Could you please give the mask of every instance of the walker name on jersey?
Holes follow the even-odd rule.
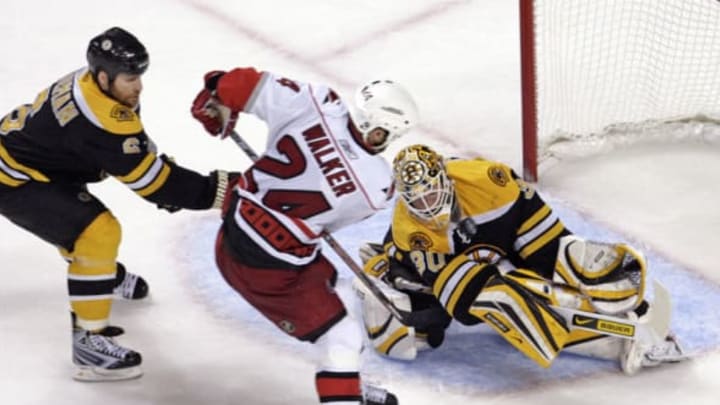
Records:
[[[330,186],[336,197],[351,193],[357,189],[353,179],[346,168],[339,154],[332,141],[328,137],[320,124],[303,131],[303,137],[313,156],[320,168],[327,182]]]

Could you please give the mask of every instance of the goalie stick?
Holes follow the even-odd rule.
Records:
[[[416,314],[398,309],[386,295],[370,280],[368,275],[363,270],[350,256],[342,246],[328,232],[322,232],[321,236],[324,240],[359,279],[387,310],[402,323],[409,326],[423,325],[427,323],[425,314]],[[248,156],[251,160],[255,161],[259,159],[259,155],[255,151],[235,130],[232,130],[229,135],[232,139]]]

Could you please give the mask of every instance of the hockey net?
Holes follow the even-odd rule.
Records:
[[[534,182],[542,167],[560,159],[606,153],[620,147],[645,142],[701,142],[720,145],[720,0],[520,0],[523,90],[523,154],[525,178]]]

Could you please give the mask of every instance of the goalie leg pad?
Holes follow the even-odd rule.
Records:
[[[593,307],[598,313],[611,314],[624,314],[636,308],[644,299],[645,279],[647,265],[644,256],[628,245],[622,244],[611,244],[585,240],[574,235],[561,237],[553,280],[570,286],[577,289],[588,296]]]
[[[372,277],[379,278],[387,272],[389,268],[389,262],[387,256],[383,253],[377,255],[369,257],[363,260],[364,265],[363,266],[364,272]]]
[[[624,351],[625,342],[629,339],[624,339],[616,337],[612,337],[585,330],[576,329],[571,332],[565,347],[563,351],[584,356],[609,360],[618,360]]]
[[[590,312],[594,312],[590,300],[575,289],[565,284],[555,283],[544,278],[535,272],[524,269],[516,269],[504,275],[518,283],[537,296],[544,299],[553,306],[576,309]]]
[[[537,296],[543,298],[554,306],[576,309],[581,311],[594,312],[593,308],[587,298],[582,296],[576,291],[563,284],[555,284],[531,271],[522,269],[517,269],[505,275],[517,282]],[[617,360],[623,351],[624,339],[606,336],[606,335],[583,329],[572,329],[562,351],[597,358]]]
[[[378,353],[387,357],[403,360],[414,360],[417,355],[417,345],[414,328],[404,325],[385,308],[375,296],[356,278],[353,283],[353,287],[360,299],[363,319],[363,326],[371,344]],[[411,312],[411,302],[407,294],[393,289],[376,279],[370,278],[399,310]]]
[[[363,264],[367,263],[370,259],[378,255],[385,255],[384,247],[378,243],[367,242],[362,245],[359,248],[358,254]]]
[[[470,311],[474,316],[485,321],[513,346],[543,367],[548,367],[557,356],[566,343],[570,332],[563,318],[559,315],[542,299],[538,298],[512,279],[493,276],[473,304]]]
[[[670,331],[671,305],[671,298],[669,292],[659,282],[654,281],[654,301],[640,306],[634,311],[627,315],[632,319],[637,319],[638,323],[647,325],[648,332],[635,339],[624,341],[624,351],[620,358],[621,369],[628,375],[636,374],[642,367],[653,367],[665,362],[675,362],[686,360],[688,356],[678,341]]]

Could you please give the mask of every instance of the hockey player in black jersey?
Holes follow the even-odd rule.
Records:
[[[139,114],[139,98],[142,88],[141,77],[149,66],[149,55],[140,41],[126,30],[114,27],[94,37],[87,48],[87,66],[64,76],[39,93],[31,104],[21,105],[0,120],[0,213],[15,224],[57,247],[68,263],[68,286],[73,323],[73,360],[77,367],[75,378],[81,380],[114,380],[140,377],[141,354],[116,343],[114,337],[122,333],[122,329],[108,324],[114,292],[130,299],[143,298],[147,293],[147,284],[138,276],[126,271],[117,261],[121,230],[119,222],[97,197],[88,192],[86,184],[100,181],[111,176],[125,184],[139,196],[170,211],[181,209],[208,209],[222,204],[228,179],[227,172],[217,170],[206,176],[180,166],[158,152],[144,129]]]

